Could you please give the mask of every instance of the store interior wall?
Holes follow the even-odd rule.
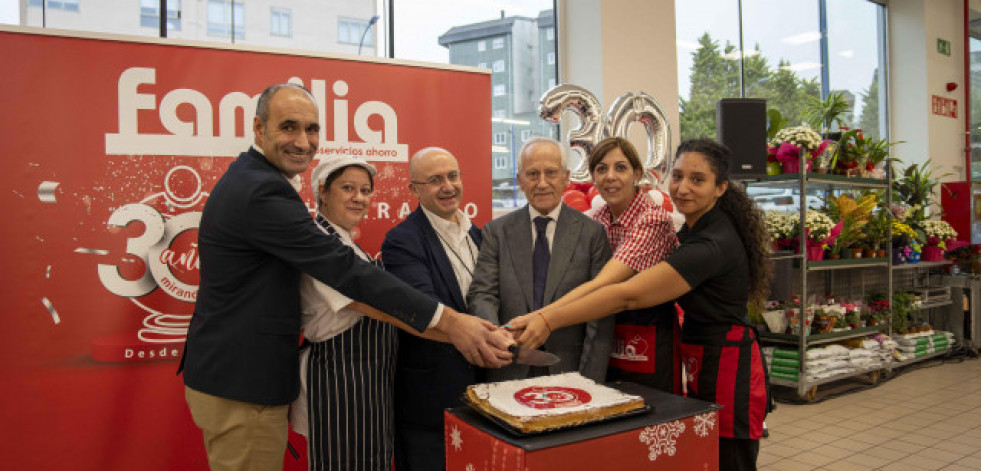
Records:
[[[559,45],[559,82],[579,85],[589,90],[595,95],[606,110],[617,97],[628,92],[646,92],[656,99],[667,116],[671,133],[672,152],[680,140],[676,33],[674,0],[557,0]],[[633,125],[628,137],[635,145],[644,142],[645,133],[640,125]]]
[[[965,169],[965,126],[964,37],[963,0],[892,0],[888,2],[889,38],[891,140],[905,142],[896,146],[894,155],[906,165],[925,162],[929,159],[936,168],[935,175],[952,174],[944,180],[963,180],[969,178],[969,169]],[[934,96],[956,100],[958,113],[956,118],[934,114],[932,104]],[[938,52],[938,39],[950,41],[950,56]],[[954,91],[947,91],[947,83],[958,84]]]

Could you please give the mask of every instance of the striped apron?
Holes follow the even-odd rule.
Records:
[[[392,325],[367,317],[362,317],[360,321],[345,331],[323,342],[308,343],[306,347],[310,349],[306,371],[308,415],[308,457],[310,470],[364,471],[391,470],[393,453],[394,407],[394,377],[398,344],[397,329]],[[331,234],[337,236],[332,226],[318,216],[318,222]]]

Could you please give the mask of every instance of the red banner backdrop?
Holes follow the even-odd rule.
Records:
[[[436,144],[458,156],[466,183],[463,208],[481,227],[490,217],[489,74],[381,61],[366,61],[106,37],[93,38],[53,35],[33,30],[2,28],[0,42],[9,69],[0,76],[0,170],[0,208],[6,220],[0,232],[4,251],[3,328],[0,332],[0,390],[4,391],[0,412],[5,437],[0,446],[9,469],[150,470],[207,469],[200,432],[193,426],[183,398],[183,384],[175,373],[198,284],[197,228],[207,193],[235,156],[251,144],[255,99],[266,85],[287,81],[299,82],[313,91],[322,116],[321,157],[339,153],[365,157],[380,167],[370,217],[360,225],[359,244],[376,253],[386,231],[416,207],[408,188],[407,159],[415,150]],[[305,461],[288,458],[287,469],[306,469]],[[312,208],[311,191],[307,186],[301,194]],[[302,437],[292,436],[293,445],[303,451]]]

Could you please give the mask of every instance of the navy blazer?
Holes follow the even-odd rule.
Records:
[[[477,370],[450,344],[422,339],[406,332],[400,332],[400,342],[396,376],[396,420],[399,427],[443,430],[443,409],[461,404],[460,399],[466,387],[476,382]],[[385,269],[420,291],[460,312],[466,312],[465,295],[460,289],[449,259],[452,255],[445,251],[440,240],[420,206],[404,220],[388,232],[382,246],[382,258]],[[479,249],[482,240],[481,231],[474,224],[468,233]],[[471,254],[459,254],[466,257]]]
[[[421,332],[427,327],[437,307],[436,302],[387,273],[360,259],[353,251],[319,229],[297,193],[282,174],[261,154],[253,148],[239,156],[215,185],[204,207],[199,231],[200,283],[196,305],[190,323],[182,364],[185,384],[190,388],[224,398],[265,405],[286,405],[297,397],[299,388],[298,349],[300,326],[299,280],[301,272],[309,274],[348,297],[368,304],[401,320]]]

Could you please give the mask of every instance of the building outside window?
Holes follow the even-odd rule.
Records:
[[[504,60],[495,60],[493,64],[493,71],[496,72],[504,72],[505,70],[505,64]]]
[[[159,0],[140,0],[140,22],[143,27],[159,28],[159,23],[160,19],[159,12],[159,8],[160,4]],[[167,5],[167,29],[173,31],[177,31],[181,30],[180,0],[168,0]]]
[[[555,54],[554,52],[550,52],[548,53],[547,54],[547,64],[552,65],[556,64],[555,63]]]
[[[79,0],[47,0],[47,8],[68,11],[73,11],[77,12],[80,11]],[[44,4],[44,0],[29,0],[28,6],[35,7],[40,7]]]
[[[488,64],[485,62],[479,62],[476,66],[480,68],[488,68]]]
[[[492,42],[492,45],[493,49],[500,49],[504,47],[504,38],[498,37],[500,38],[494,38]]]
[[[494,164],[494,168],[499,170],[507,168],[509,164],[509,158],[508,154],[495,153],[493,160]]]
[[[482,52],[486,50],[486,41],[478,41],[477,44],[477,48],[478,52]]]
[[[270,12],[270,34],[276,36],[281,36],[288,37],[292,36],[292,17],[291,10],[285,8],[271,7]]]
[[[233,9],[233,3],[227,0],[208,0],[207,11],[207,34],[210,36],[231,36],[233,26],[234,24],[234,38],[239,39],[244,39],[245,19],[245,10],[244,5],[239,1],[234,2],[234,12]]]
[[[498,119],[504,119],[506,116],[506,111],[502,109],[498,109],[493,111],[493,118]]]
[[[553,28],[547,28],[546,31],[546,39],[550,41],[554,40],[556,38],[554,37],[555,29]]]
[[[493,144],[496,145],[503,145],[507,144],[507,133],[503,132],[496,132],[498,133],[494,133],[493,140]]]
[[[348,18],[338,18],[338,43],[357,45],[361,44],[362,34],[364,36],[363,46],[374,46],[374,35],[370,34],[364,35],[366,29],[368,26],[368,21]]]
[[[524,142],[528,140],[532,137],[532,131],[530,130],[522,130],[521,133],[521,142]]]
[[[493,96],[503,96],[507,94],[506,86],[503,84],[498,84],[493,86]]]

